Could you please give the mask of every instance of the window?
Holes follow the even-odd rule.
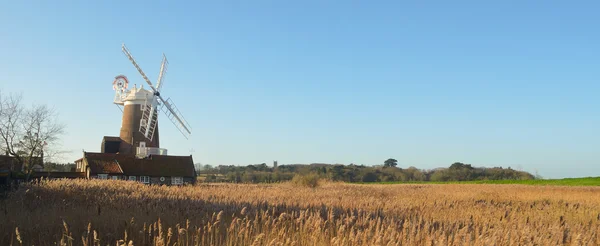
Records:
[[[171,180],[172,184],[175,185],[179,185],[183,184],[183,177],[172,177]]]
[[[98,178],[101,179],[108,179],[108,174],[98,174]]]
[[[128,179],[130,181],[136,181],[136,176],[129,176]]]
[[[146,147],[146,143],[144,141],[140,141],[142,142],[139,142],[140,147],[145,148]]]
[[[140,181],[143,183],[150,183],[150,179],[149,176],[140,176]]]
[[[117,176],[111,176],[112,180],[117,180],[120,178]]]

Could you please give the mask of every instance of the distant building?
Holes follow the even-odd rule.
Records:
[[[119,136],[104,136],[101,144],[100,153],[84,152],[83,157],[75,161],[76,167],[72,172],[40,172],[35,174],[33,178],[76,178],[126,180],[142,182],[148,184],[160,184],[171,185],[194,184],[196,180],[196,172],[193,161],[192,156],[179,156],[167,155],[167,149],[160,147],[158,120],[159,108],[166,114],[166,118],[172,121],[181,133],[187,138],[191,132],[191,127],[185,120],[171,99],[164,100],[160,95],[161,79],[154,86],[149,82],[151,90],[144,89],[143,86],[128,89],[128,80],[126,76],[118,75],[113,82],[113,88],[116,92],[112,102],[122,108],[121,127]],[[22,167],[16,166],[13,161],[4,161],[0,160],[0,177],[8,177],[1,181],[8,183],[14,172],[22,171]],[[141,71],[123,44],[122,49],[141,73]],[[166,57],[161,65],[166,67]],[[160,78],[165,70],[161,69]],[[159,104],[165,107],[158,108]],[[38,168],[41,171],[43,165]]]
[[[91,179],[102,179],[123,180],[136,181],[148,184],[171,185],[194,184],[196,180],[196,171],[194,167],[192,156],[152,155],[145,158],[140,158],[133,154],[99,153],[84,152],[84,157],[75,161],[76,167],[76,172],[84,173],[86,178]]]
[[[24,173],[25,169],[24,165],[18,162],[17,158],[13,156],[5,155],[0,155],[0,185],[8,185],[11,181],[24,179],[25,177]],[[41,156],[32,158],[33,165],[32,167],[34,172],[38,172],[42,171],[43,167],[43,155]],[[27,161],[24,162],[27,163]]]
[[[129,91],[126,86],[116,91],[113,103],[123,106],[120,132],[119,136],[103,136],[101,146],[100,153],[84,151],[83,157],[75,161],[76,166],[75,172],[83,173],[87,179],[104,179],[138,181],[147,184],[174,185],[194,184],[196,180],[196,171],[192,156],[176,156],[167,154],[167,149],[160,147],[158,120],[158,112],[153,103],[158,102],[154,89],[148,90],[135,86]],[[184,135],[192,133],[188,128],[187,122],[182,121],[182,117],[170,101],[167,115],[176,125]],[[117,76],[113,84],[119,81],[128,83],[125,76]]]

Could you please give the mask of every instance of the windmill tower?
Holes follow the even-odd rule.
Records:
[[[168,64],[166,57],[164,53],[156,85],[152,84],[146,75],[139,66],[125,45],[123,43],[122,50],[138,71],[150,88],[150,90],[144,89],[143,86],[128,89],[129,80],[123,75],[116,76],[113,82],[113,88],[115,91],[114,103],[123,108],[122,124],[119,139],[120,137],[119,153],[124,154],[131,154],[135,153],[138,157],[145,157],[149,155],[167,155],[167,150],[160,147],[158,129],[158,117],[159,111],[163,111],[165,115],[177,128],[183,135],[187,139],[191,133],[191,128],[170,98],[165,100],[160,92],[162,87]]]

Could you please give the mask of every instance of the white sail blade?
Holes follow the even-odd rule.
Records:
[[[161,89],[163,84],[164,77],[166,74],[168,66],[168,60],[167,60],[165,55],[163,53],[163,59],[161,63],[161,67],[158,78],[156,86],[157,90],[160,92]]]
[[[155,92],[157,92],[156,88],[155,88],[142,70],[137,63],[129,51],[126,47],[124,43],[122,46],[122,50],[123,52],[133,64],[138,71],[142,76],[147,83],[153,90]]]
[[[149,117],[148,126],[144,134],[151,142],[153,140],[153,136],[156,128],[158,115],[157,104],[157,99],[155,96],[152,103],[150,106],[150,113]]]
[[[158,111],[157,99],[155,97],[152,102],[146,101],[143,107],[142,116],[140,124],[139,130],[149,141],[153,141],[153,136],[157,125]]]
[[[187,122],[183,116],[179,111],[175,105],[171,100],[170,98],[166,100],[159,96],[162,102],[162,110],[171,121],[178,129],[184,136],[187,139],[191,133],[191,127]]]

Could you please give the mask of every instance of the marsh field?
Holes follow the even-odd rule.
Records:
[[[289,183],[273,184],[199,184],[194,186],[176,187],[147,186],[129,181],[97,180],[56,180],[22,186],[0,202],[0,245],[600,245],[600,186],[540,186],[507,184],[373,184],[367,185],[324,182],[314,189]]]

